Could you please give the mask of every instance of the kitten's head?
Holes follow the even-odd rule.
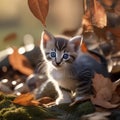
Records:
[[[41,44],[40,42],[41,46],[40,45],[41,49],[41,50],[43,54],[45,60],[48,62],[53,63],[51,64],[55,67],[63,67],[64,65],[73,63],[76,58],[78,55],[80,51],[81,38],[82,38],[81,36],[77,36],[70,39],[70,40],[64,37],[55,37],[50,33],[48,31],[44,30],[43,34],[42,32]]]

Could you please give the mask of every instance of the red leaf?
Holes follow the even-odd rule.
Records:
[[[28,0],[28,4],[30,9],[34,16],[40,20],[44,26],[46,26],[46,22],[45,24],[46,21],[46,18],[48,13],[49,5],[49,1],[47,0]]]

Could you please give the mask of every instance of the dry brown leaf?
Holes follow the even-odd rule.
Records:
[[[104,5],[108,6],[112,6],[112,5],[114,1],[115,0],[101,0],[102,3],[104,3]]]
[[[54,101],[52,98],[48,97],[44,97],[40,99],[39,100],[40,104],[43,105],[44,104],[48,104]]]
[[[118,85],[116,89],[117,94],[120,96],[120,85]]]
[[[115,37],[119,37],[120,39],[120,27],[116,27],[112,28],[107,28],[107,30],[111,32]]]
[[[86,44],[83,42],[81,46],[82,53],[83,52],[85,52],[83,53],[88,52],[88,50]]]
[[[38,106],[39,104],[39,102],[35,100],[34,99],[34,95],[30,93],[25,93],[27,94],[23,94],[19,96],[14,99],[13,103],[25,106],[30,106],[31,105]]]
[[[96,92],[100,91],[102,88],[106,88],[106,85],[109,90],[110,88],[110,94],[113,90],[112,91],[113,86],[111,80],[109,78],[105,78],[102,74],[98,74],[96,73],[92,82],[93,82],[93,86]]]
[[[89,32],[93,31],[92,22],[91,24],[91,20],[90,9],[89,11],[88,9],[83,17],[82,22],[83,28],[85,32]]]
[[[120,0],[117,1],[117,2],[114,10],[116,14],[120,16]]]
[[[46,26],[46,22],[45,24],[46,21],[46,18],[48,13],[49,5],[49,1],[47,0],[28,0],[28,4],[30,9],[34,16],[40,20],[44,26]]]
[[[31,65],[27,58],[23,55],[18,53],[18,49],[14,48],[14,52],[10,55],[9,56],[9,61],[12,67],[16,70],[17,70],[26,75],[29,75],[33,73],[33,70]]]
[[[91,5],[89,9],[88,9],[83,17],[83,19],[82,24],[85,30],[88,31],[92,31],[93,30],[92,26],[95,26],[99,28],[105,28],[103,27],[107,26],[107,16],[104,8],[103,7],[98,1],[94,0],[94,3],[92,4]]]
[[[95,92],[95,96],[92,96],[91,98],[91,102],[92,100],[93,104],[98,105],[105,108],[114,108],[118,106],[117,104],[112,104],[110,101],[112,100],[113,94],[115,90],[118,83],[116,84],[112,83],[110,79],[109,78],[105,78],[103,75],[99,74],[96,73],[94,78],[93,81],[93,85]]]
[[[17,34],[15,33],[12,33],[8,34],[6,37],[5,35],[4,42],[6,42],[11,41],[16,39],[17,38]]]
[[[32,102],[31,100],[29,105],[38,106],[39,104],[40,103],[36,100],[32,100]]]
[[[120,27],[116,27],[112,28],[107,28],[107,31],[111,32],[115,38],[114,41],[114,50],[116,51],[120,51]]]
[[[120,79],[119,79],[113,83],[113,87],[114,91],[111,101],[111,103],[116,104],[116,103],[120,105]]]
[[[103,7],[98,1],[94,0],[94,10],[92,18],[92,24],[98,27],[99,28],[104,28],[107,24],[107,16],[104,8]]]

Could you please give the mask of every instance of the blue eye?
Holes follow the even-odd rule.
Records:
[[[69,56],[66,52],[63,56],[63,59],[68,59],[69,57]]]
[[[54,58],[56,57],[56,52],[54,51],[51,52],[51,57]]]

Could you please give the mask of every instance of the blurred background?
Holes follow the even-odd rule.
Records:
[[[28,0],[10,0],[12,1],[6,0],[1,0],[0,3],[0,50],[2,50],[11,46],[15,46],[18,47],[24,44],[23,40],[25,35],[31,35],[35,41],[36,42],[38,43],[41,33],[42,32],[44,28],[41,23],[38,19],[34,17],[29,8],[28,4]],[[83,13],[83,1],[78,0],[72,1],[74,0],[59,0],[61,1],[55,0],[50,0],[49,11],[46,22],[48,30],[55,34],[59,34],[63,31],[67,29],[75,29],[80,27]]]
[[[33,15],[29,8],[28,4],[28,0],[0,0],[0,91],[4,93],[12,93],[18,95],[31,91],[39,87],[43,81],[44,80],[46,79],[44,74],[40,72],[39,78],[36,73],[38,73],[43,70],[39,69],[42,58],[39,46],[39,43],[41,36],[42,31],[45,29],[41,22]],[[53,34],[62,34],[64,31],[77,29],[81,26],[81,22],[83,14],[83,0],[49,0],[49,10],[46,21],[47,30],[48,30]]]
[[[39,47],[39,43],[41,36],[42,31],[45,29],[41,22],[33,15],[29,8],[28,4],[28,0],[0,0],[0,91],[7,93],[14,93],[18,95],[31,91],[35,89],[40,88],[39,87],[43,81],[41,80],[46,80],[46,76],[42,72],[42,57],[41,52]],[[93,24],[91,31],[83,32],[84,40],[85,44],[89,50],[93,50],[103,55],[107,60],[108,66],[108,70],[111,75],[111,79],[114,81],[120,78],[120,26],[120,12],[119,8],[120,0],[118,5],[115,0],[99,0],[104,8],[107,16],[107,29],[101,29]],[[92,0],[49,0],[49,10],[46,21],[47,30],[54,34],[61,34],[71,36],[76,35],[81,35],[81,24],[83,19],[91,23],[91,17],[95,17],[93,12],[92,16],[87,16],[87,12],[85,12],[85,7],[87,6],[89,12],[90,2]],[[100,13],[101,10],[99,6],[96,13]],[[89,24],[86,24],[88,28],[89,28]],[[86,4],[82,3],[86,1]],[[117,7],[117,13],[115,11]],[[108,3],[112,3],[109,5]],[[96,17],[96,19],[98,18],[100,17]],[[39,73],[39,77],[37,76]]]

